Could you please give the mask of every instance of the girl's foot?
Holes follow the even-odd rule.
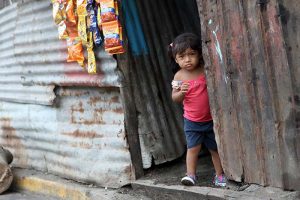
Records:
[[[187,175],[181,179],[181,183],[184,185],[189,186],[194,186],[196,182],[196,177],[191,175]]]
[[[213,184],[216,186],[225,187],[226,185],[227,180],[224,174],[222,174],[218,176],[216,174],[213,181]]]

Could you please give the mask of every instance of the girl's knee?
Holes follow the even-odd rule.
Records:
[[[201,149],[201,145],[199,145],[188,149],[188,152],[193,153],[199,153]]]

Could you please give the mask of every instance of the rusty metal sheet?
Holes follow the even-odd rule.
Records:
[[[75,63],[67,63],[67,49],[66,42],[58,40],[58,32],[52,18],[52,6],[49,0],[38,1],[34,0],[28,1],[20,1],[4,8],[0,10],[0,57],[1,61],[0,66],[0,83],[11,89],[11,93],[16,94],[10,98],[2,98],[6,95],[0,91],[0,100],[28,103],[43,104],[51,105],[53,102],[53,97],[54,93],[48,89],[54,85],[61,86],[86,86],[109,87],[120,87],[120,77],[117,71],[117,62],[112,56],[107,54],[102,48],[95,48],[98,70],[98,74],[94,75],[90,75],[82,67]],[[32,98],[25,98],[26,94]],[[24,88],[21,93],[19,88]],[[36,93],[31,93],[34,89]],[[42,94],[38,93],[39,89]],[[44,91],[41,87],[44,86]]]
[[[31,168],[54,174],[81,182],[92,183],[105,187],[119,187],[128,184],[134,177],[129,149],[125,133],[124,122],[124,112],[119,89],[115,88],[99,88],[61,87],[57,89],[57,100],[55,106],[48,106],[28,104],[21,104],[10,102],[0,102],[0,144],[10,150],[14,156],[13,167]]]
[[[219,147],[219,151],[226,174],[230,179],[290,189],[298,189],[300,184],[294,180],[299,180],[299,138],[299,128],[296,124],[295,100],[299,86],[295,85],[295,78],[299,73],[288,59],[280,20],[279,7],[277,0],[265,1],[202,1],[198,0],[201,22],[203,45],[211,107],[215,124],[216,136]],[[291,5],[297,1],[285,3]],[[291,37],[298,37],[294,33]],[[300,23],[296,24],[294,26],[298,27]]]

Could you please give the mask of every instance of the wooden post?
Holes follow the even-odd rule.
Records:
[[[0,146],[0,194],[1,194],[9,188],[11,184],[13,179],[13,175],[11,170],[9,166],[10,163],[12,162],[13,158],[12,154],[7,150]]]

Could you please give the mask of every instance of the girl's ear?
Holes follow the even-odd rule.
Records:
[[[178,64],[179,64],[175,56],[174,61]]]

